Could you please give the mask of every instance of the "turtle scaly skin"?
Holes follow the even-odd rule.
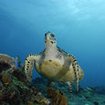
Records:
[[[52,81],[58,81],[67,82],[70,86],[71,88],[71,84],[75,82],[76,82],[77,86],[77,92],[79,89],[79,81],[83,78],[84,74],[83,71],[79,65],[76,59],[73,55],[69,54],[62,49],[58,47],[57,46],[57,42],[54,34],[53,34],[49,32],[48,31],[45,35],[45,47],[44,52],[43,50],[40,54],[36,55],[30,55],[26,58],[25,63],[25,72],[28,79],[29,80],[33,79],[32,78],[32,70],[35,65],[35,67],[36,71],[40,74],[44,76]]]

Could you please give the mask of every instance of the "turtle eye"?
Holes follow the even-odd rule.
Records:
[[[51,37],[54,37],[54,34],[51,34]]]
[[[47,33],[45,33],[45,38],[47,35]]]

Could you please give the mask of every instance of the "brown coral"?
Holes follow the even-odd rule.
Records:
[[[64,96],[62,92],[54,90],[53,88],[48,88],[47,93],[48,91],[48,95],[51,99],[51,105],[67,105],[67,98]]]

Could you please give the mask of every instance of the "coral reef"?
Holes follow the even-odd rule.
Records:
[[[34,87],[27,81],[25,73],[20,69],[22,68],[18,69],[17,69],[12,66],[10,66],[13,64],[15,66],[13,63],[12,60],[15,60],[10,58],[13,58],[6,55],[2,55],[1,57],[0,55],[0,65],[1,63],[2,70],[1,69],[0,67],[0,71],[1,70],[0,74],[0,105],[47,105],[51,102],[35,87]],[[6,70],[5,66],[4,63],[7,64],[10,65]],[[1,62],[5,62],[3,63],[2,64]]]
[[[2,76],[1,74],[0,89],[0,105],[3,105],[8,103],[10,105],[27,105],[27,104],[29,105],[29,103],[32,103],[32,105],[48,105],[50,101],[45,97],[44,96],[39,90],[34,87],[33,87],[28,83],[24,81],[24,76],[22,81],[22,77],[20,80],[20,77],[17,76],[16,73],[18,70],[13,70],[13,72],[12,72],[9,70],[5,71],[3,71]],[[20,73],[18,72],[20,75],[21,73],[20,71]],[[15,72],[15,76],[14,73],[14,71]]]

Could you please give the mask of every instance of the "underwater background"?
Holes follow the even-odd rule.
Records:
[[[93,86],[91,87],[98,86],[105,86],[105,1],[103,0],[49,0],[0,0],[0,53],[4,53],[10,55],[14,57],[18,56],[21,58],[23,63],[28,54],[36,54],[40,52],[44,49],[45,46],[44,41],[44,34],[49,31],[55,33],[57,40],[58,46],[76,57],[79,63],[83,69],[85,73],[84,79],[80,82],[82,87]],[[35,73],[34,74],[33,78],[35,78],[39,74]]]

